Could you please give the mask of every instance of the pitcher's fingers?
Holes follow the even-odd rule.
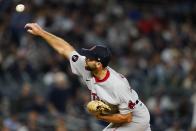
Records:
[[[30,26],[29,22],[28,24],[26,24],[24,28],[28,28]]]
[[[29,29],[26,31],[32,34],[34,34],[32,30],[30,29]]]
[[[33,24],[34,23],[27,23],[25,26],[25,28],[32,28]]]

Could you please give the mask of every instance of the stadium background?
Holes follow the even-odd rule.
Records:
[[[107,123],[97,121],[86,112],[84,107],[85,103],[89,101],[89,92],[77,76],[73,75],[70,70],[69,62],[59,55],[41,39],[28,34],[24,29],[24,25],[28,22],[37,22],[45,29],[50,32],[65,39],[78,49],[82,47],[88,48],[96,44],[103,44],[110,47],[113,54],[110,66],[127,77],[131,85],[139,94],[141,99],[145,102],[149,109],[151,114],[151,126],[153,131],[195,131],[196,129],[196,35],[195,25],[196,19],[196,8],[194,0],[178,1],[180,0],[160,0],[159,2],[155,0],[50,0],[0,0],[0,131],[100,131]],[[16,12],[15,6],[20,3],[24,4],[26,8],[24,12]]]

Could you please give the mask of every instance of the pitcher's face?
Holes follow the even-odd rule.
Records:
[[[89,71],[93,71],[97,70],[97,61],[93,59],[87,58],[85,60],[86,62],[85,69]]]

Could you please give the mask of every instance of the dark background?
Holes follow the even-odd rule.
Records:
[[[131,85],[138,93],[140,97],[149,108],[151,115],[151,127],[153,131],[196,131],[196,125],[196,32],[195,28],[196,18],[196,2],[193,0],[135,0],[22,0],[0,0],[0,130],[5,131],[78,131],[100,131],[107,123],[97,121],[88,114],[85,109],[85,105],[89,100],[90,93],[77,76],[73,75],[71,72],[68,61],[58,54],[41,39],[28,34],[24,29],[24,25],[29,22],[38,22],[44,29],[61,37],[73,45],[77,50],[83,47],[88,48],[97,44],[101,44],[109,46],[113,54],[110,66],[127,77]],[[17,4],[24,4],[26,8],[23,13],[16,12],[15,8]]]

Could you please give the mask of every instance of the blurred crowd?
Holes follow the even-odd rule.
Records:
[[[196,32],[195,28],[196,18],[196,3],[192,0],[180,1],[176,0],[170,1],[165,0],[161,1],[152,0],[148,2],[144,0],[70,0],[34,0],[30,1],[22,0],[0,0],[0,131],[7,131],[98,131],[108,124],[96,120],[89,115],[85,109],[85,105],[89,100],[89,92],[81,80],[76,76],[71,73],[69,61],[58,54],[41,39],[28,34],[24,29],[24,25],[29,22],[36,22],[49,32],[61,37],[70,43],[78,50],[83,47],[89,48],[94,45],[99,44],[107,45],[112,51],[112,59],[110,66],[127,77],[131,85],[137,92],[149,109],[151,114],[151,125],[152,131],[196,131]],[[15,12],[15,6],[20,3],[24,4],[26,8],[24,12]]]

